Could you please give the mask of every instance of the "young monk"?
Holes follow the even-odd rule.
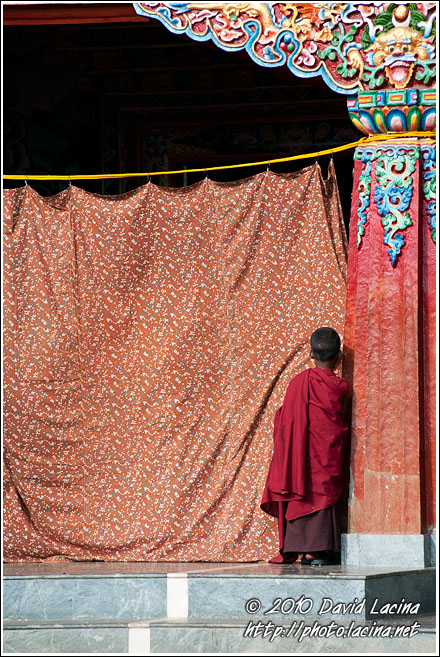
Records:
[[[348,383],[334,374],[334,370],[340,358],[340,337],[334,329],[325,327],[314,331],[311,337],[311,355],[315,361],[315,368],[305,370],[293,378],[288,387],[282,407],[277,410],[274,421],[274,449],[261,504],[262,510],[278,518],[279,543],[280,553],[269,563],[288,563],[297,562],[315,565],[326,565],[335,562],[333,552],[340,552],[340,516],[337,504],[342,492],[343,480],[343,448],[346,441],[348,430],[344,415]]]

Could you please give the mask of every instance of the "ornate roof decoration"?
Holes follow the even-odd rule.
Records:
[[[294,75],[302,77],[321,76],[329,87],[339,93],[353,95],[360,91],[389,89],[400,90],[409,87],[429,88],[434,85],[436,72],[435,50],[436,2],[397,3],[383,2],[321,2],[142,2],[133,4],[138,14],[158,19],[171,31],[201,41],[211,40],[219,47],[228,51],[245,50],[257,64],[270,67],[286,65]]]

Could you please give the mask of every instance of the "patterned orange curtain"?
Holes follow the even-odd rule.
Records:
[[[4,347],[5,449],[4,557],[8,560],[81,559],[164,561],[265,561],[277,551],[277,521],[260,511],[259,505],[272,452],[272,422],[291,378],[310,365],[309,335],[317,326],[332,326],[343,334],[345,307],[346,242],[333,167],[325,181],[317,164],[288,176],[267,172],[233,183],[217,183],[207,179],[191,187],[172,189],[148,184],[122,196],[102,197],[73,186],[53,197],[40,197],[30,186],[4,191],[5,227]]]

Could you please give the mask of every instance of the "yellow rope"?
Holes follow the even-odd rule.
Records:
[[[310,153],[256,162],[210,167],[178,170],[170,171],[159,171],[140,173],[103,174],[79,175],[4,175],[2,179],[11,180],[38,180],[42,181],[47,180],[64,180],[62,181],[85,180],[116,179],[134,177],[147,177],[159,175],[181,174],[197,172],[204,172],[227,169],[233,169],[254,166],[268,165],[276,163],[285,162],[316,157],[351,149],[364,144],[384,140],[395,140],[400,138],[417,137],[424,137],[428,138],[435,137],[436,133],[433,131],[413,131],[411,132],[389,133],[360,138],[358,141],[349,143],[345,145]]]

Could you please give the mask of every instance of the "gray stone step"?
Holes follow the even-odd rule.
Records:
[[[338,566],[316,568],[303,566],[260,563],[145,563],[51,562],[5,564],[3,580],[4,652],[77,653],[117,653],[146,654],[147,648],[153,653],[200,652],[317,652],[320,646],[324,652],[427,652],[435,648],[435,633],[432,620],[430,627],[419,622],[435,609],[435,568],[407,570],[385,568]]]
[[[234,619],[181,620],[159,619],[150,621],[124,622],[112,620],[79,621],[67,620],[57,622],[44,620],[5,622],[3,637],[3,654],[24,653],[62,653],[66,654],[85,653],[111,654],[116,653],[141,655],[158,653],[167,654],[186,653],[191,654],[217,653],[221,654],[236,653],[358,653],[436,654],[435,616],[420,616],[416,619],[410,618],[379,621],[323,621],[309,619],[300,624],[264,620],[264,625],[257,622]]]
[[[374,618],[395,616],[404,613],[429,613],[435,611],[435,568],[408,570],[350,566],[310,567],[261,563],[251,564],[198,564],[197,569],[191,564],[134,564],[120,572],[117,564],[63,564],[63,570],[52,562],[52,568],[38,573],[16,567],[14,572],[7,568],[4,574],[4,614],[6,619],[85,619],[104,618],[141,620],[165,617],[192,618],[267,617]]]

